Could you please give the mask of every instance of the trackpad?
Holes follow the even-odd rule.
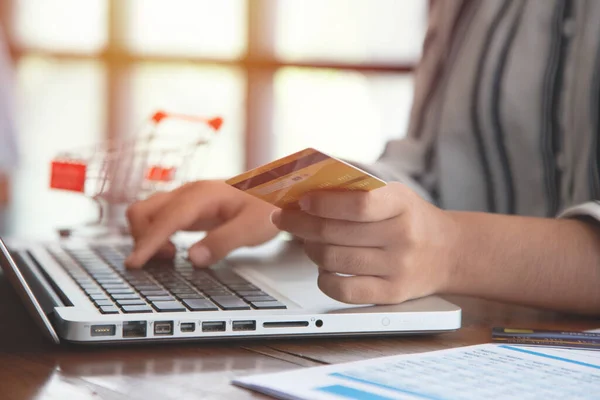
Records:
[[[304,308],[326,308],[330,309],[347,308],[353,306],[333,300],[320,291],[317,285],[318,268],[304,253],[298,245],[297,249],[291,249],[275,254],[263,254],[259,257],[236,257],[230,260],[238,273],[257,283],[264,288],[281,296]]]

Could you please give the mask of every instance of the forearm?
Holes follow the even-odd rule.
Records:
[[[462,294],[562,311],[596,315],[600,315],[600,229],[592,223],[571,219],[559,220],[464,212],[449,212],[454,220],[457,232],[453,241],[455,257],[451,266],[452,270],[445,289],[447,293]]]

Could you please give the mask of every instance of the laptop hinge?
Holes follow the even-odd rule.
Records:
[[[53,313],[55,307],[60,307],[65,305],[58,294],[54,290],[52,286],[46,279],[33,258],[26,252],[10,252],[13,258],[38,301],[44,312],[48,315]]]
[[[25,259],[28,263],[29,266],[43,285],[45,290],[53,297],[53,301],[57,303],[60,306],[73,306],[72,302],[42,266],[31,251],[27,251]]]
[[[0,266],[4,271],[6,276],[11,284],[23,301],[26,307],[34,319],[52,341],[60,344],[60,340],[50,320],[54,313],[55,307],[64,305],[58,296],[54,293],[46,280],[44,279],[39,270],[27,255],[19,252],[10,252],[0,237]]]

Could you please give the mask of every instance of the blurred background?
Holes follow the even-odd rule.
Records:
[[[46,237],[55,233],[56,226],[77,224],[93,218],[97,210],[87,198],[78,194],[48,189],[50,161],[58,152],[137,134],[140,124],[157,109],[225,118],[223,128],[214,141],[202,174],[206,177],[228,177],[252,167],[309,146],[343,158],[364,161],[376,159],[387,139],[404,136],[412,99],[412,70],[419,59],[427,21],[428,0],[1,0],[0,22],[13,64],[17,135],[20,157],[18,168],[11,173],[12,189],[10,206],[4,213],[4,235],[33,237]]]

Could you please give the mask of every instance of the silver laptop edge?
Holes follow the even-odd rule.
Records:
[[[77,284],[50,255],[41,244],[16,243],[11,253],[0,238],[0,265],[32,315],[50,339],[57,343],[61,340],[80,343],[135,342],[184,340],[232,339],[237,338],[376,335],[431,333],[457,330],[461,325],[461,308],[435,296],[390,306],[351,306],[333,301],[320,293],[311,274],[317,270],[298,250],[288,255],[273,256],[273,252],[264,253],[258,252],[251,257],[232,257],[230,261],[235,272],[289,307],[281,310],[198,311],[127,314],[101,314]]]
[[[55,330],[50,321],[48,316],[52,311],[48,310],[48,314],[37,299],[42,297],[46,291],[38,291],[37,297],[34,293],[30,285],[23,275],[2,239],[0,237],[0,266],[4,271],[6,276],[21,298],[24,304],[38,325],[50,340],[58,344],[60,340]],[[52,302],[51,307],[53,308],[63,304]]]

